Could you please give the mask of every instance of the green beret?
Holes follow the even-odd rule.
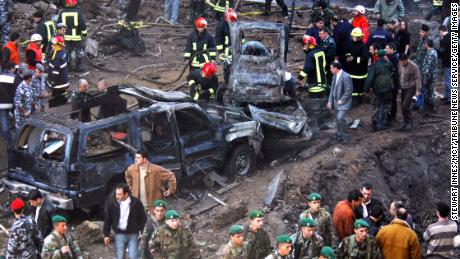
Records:
[[[325,246],[321,249],[320,254],[321,255],[329,259],[335,259],[335,255],[334,251],[331,247],[327,246]]]
[[[292,240],[290,236],[288,235],[281,235],[277,237],[277,244],[288,243],[292,243]]]
[[[53,216],[52,217],[52,223],[56,223],[63,222],[67,223],[67,219],[63,216],[59,215],[55,215]]]
[[[244,232],[244,228],[240,225],[232,225],[229,229],[229,233],[232,235],[242,233]]]
[[[310,201],[322,200],[321,199],[321,195],[317,193],[313,193],[315,192],[311,193],[307,196],[307,200]]]
[[[155,208],[156,207],[160,207],[167,208],[167,202],[163,200],[157,199],[159,200],[155,200],[153,204]]]
[[[377,53],[379,57],[382,57],[386,55],[387,54],[385,49],[380,49],[380,51],[379,49]]]
[[[299,223],[300,226],[303,227],[313,227],[317,226],[317,222],[313,219],[309,218],[302,218]]]
[[[250,219],[259,218],[264,217],[264,213],[258,210],[253,210],[249,212],[249,215]]]
[[[358,229],[364,227],[369,228],[369,224],[367,222],[362,219],[359,219],[355,221],[354,225],[354,229]]]
[[[175,219],[180,217],[179,211],[178,213],[176,210],[168,210],[165,214],[165,219]]]

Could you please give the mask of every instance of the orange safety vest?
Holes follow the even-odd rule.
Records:
[[[42,49],[38,46],[32,43],[29,43],[28,48],[27,46],[26,53],[28,50],[32,50],[35,54],[35,60],[41,63],[42,61]],[[33,71],[35,71],[35,66],[33,66],[30,64],[28,64],[30,69]],[[27,59],[26,60],[27,62]]]
[[[10,41],[3,47],[3,49],[8,48],[10,52],[9,62],[11,62],[17,65],[19,65],[20,61],[20,56],[19,51],[17,46],[14,42]]]

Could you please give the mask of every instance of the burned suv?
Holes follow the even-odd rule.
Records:
[[[254,168],[263,137],[259,123],[251,120],[238,110],[216,106],[210,106],[205,109],[189,101],[187,95],[179,92],[167,93],[143,87],[120,89],[129,104],[126,112],[104,119],[83,123],[62,115],[48,114],[37,114],[30,117],[19,131],[13,145],[11,163],[7,175],[2,181],[10,192],[23,196],[31,189],[37,188],[43,191],[57,208],[68,210],[76,208],[86,208],[101,205],[117,183],[124,182],[124,171],[134,160],[134,151],[144,149],[150,153],[150,161],[174,172],[179,183],[185,179],[213,171],[239,175],[245,175]]]

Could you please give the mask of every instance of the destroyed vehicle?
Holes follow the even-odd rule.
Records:
[[[246,175],[256,166],[256,155],[260,152],[263,136],[260,124],[251,120],[240,111],[216,106],[208,112],[194,103],[186,101],[187,95],[180,93],[168,93],[157,91],[150,91],[146,88],[120,89],[121,96],[127,100],[127,112],[100,120],[83,123],[62,115],[48,114],[36,114],[27,119],[13,142],[11,162],[7,175],[2,181],[4,185],[11,193],[25,196],[31,190],[37,188],[44,192],[56,207],[67,210],[78,208],[99,208],[113,191],[116,184],[125,181],[124,174],[126,168],[134,162],[134,151],[143,149],[150,153],[150,161],[174,172],[179,183],[211,171],[236,175]]]
[[[284,84],[286,73],[286,61],[287,28],[284,24],[278,23],[255,22],[251,23],[237,22],[232,29],[232,53],[232,64],[228,87],[229,105],[247,107],[246,112],[252,119],[261,123],[266,136],[263,147],[268,151],[279,150],[301,149],[309,145],[313,136],[313,132],[309,125],[310,118],[300,103],[284,94]]]

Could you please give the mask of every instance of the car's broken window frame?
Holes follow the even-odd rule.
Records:
[[[39,145],[38,154],[39,159],[46,160],[52,162],[61,163],[65,163],[70,161],[70,146],[69,141],[71,141],[71,134],[68,133],[57,129],[45,127],[42,131],[40,137]],[[65,137],[64,154],[62,161],[60,161],[53,159],[45,158],[43,155],[44,150],[50,146],[45,147],[45,144],[46,140],[44,139],[46,134],[50,134],[48,133],[53,132],[62,136]]]
[[[111,123],[104,124],[103,121],[111,119],[115,117],[112,117],[99,120],[96,127],[92,127],[85,130],[80,139],[79,158],[83,160],[88,159],[92,159],[97,158],[103,156],[112,154],[124,149],[126,150],[126,148],[119,144],[114,141],[115,145],[113,146],[120,147],[110,152],[99,153],[95,155],[86,155],[86,148],[88,143],[87,139],[89,135],[96,131],[111,128],[123,124],[127,125],[127,132],[126,132],[128,140],[123,142],[131,146],[133,145],[133,128],[132,130],[133,122],[131,117],[130,117],[119,120],[114,121]]]

